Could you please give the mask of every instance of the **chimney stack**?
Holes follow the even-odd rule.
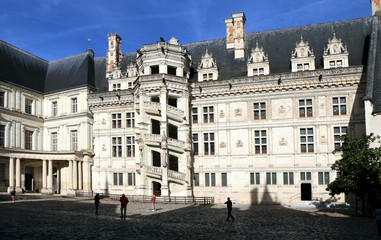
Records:
[[[107,61],[107,66],[106,73],[111,73],[119,68],[123,57],[121,51],[121,44],[122,38],[116,33],[109,33],[108,36],[108,42]]]
[[[245,15],[242,11],[242,13],[236,13],[232,15],[232,18],[226,19],[225,20],[227,37],[226,38],[226,44],[227,49],[229,49],[234,48],[235,52],[235,59],[239,58],[243,58],[245,55],[245,32],[244,28],[246,19]]]
[[[381,15],[381,0],[371,0],[372,14],[373,16],[377,16],[380,17]]]

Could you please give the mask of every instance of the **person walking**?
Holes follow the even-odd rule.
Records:
[[[95,208],[95,214],[98,215],[98,213],[99,205],[101,204],[100,199],[100,197],[98,193],[97,193],[94,198]]]
[[[120,198],[121,206],[120,211],[121,209],[121,214],[120,218],[122,219],[126,219],[127,203],[128,205],[129,201],[127,197],[126,198],[125,194],[122,194],[122,197]]]
[[[153,194],[151,197],[151,203],[152,211],[156,211],[156,196]]]
[[[14,187],[13,189],[10,194],[11,194],[11,196],[13,203],[15,203],[16,197],[16,191]]]
[[[230,199],[230,197],[228,197],[226,202],[223,204],[227,204],[228,217],[227,217],[226,221],[229,221],[230,217],[231,218],[233,222],[234,220],[234,218],[231,213],[232,211],[232,203]]]

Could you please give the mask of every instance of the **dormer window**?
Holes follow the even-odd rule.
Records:
[[[212,55],[208,53],[208,50],[206,50],[206,52],[202,57],[200,65],[199,63],[198,72],[198,81],[206,81],[217,80],[218,78],[218,70],[217,65]]]
[[[349,66],[348,57],[349,54],[346,46],[342,43],[341,39],[337,38],[335,32],[332,39],[328,39],[328,43],[326,48],[324,49],[324,53],[323,57],[324,61],[324,69],[336,68],[341,67],[347,67]]]
[[[270,73],[269,63],[267,54],[266,54],[261,46],[260,48],[257,41],[255,49],[254,47],[251,51],[251,55],[247,63],[247,66],[248,76],[252,76],[267,75]]]
[[[206,81],[213,80],[213,73],[204,73],[203,76],[203,81]]]
[[[302,36],[301,39],[299,43],[296,43],[296,46],[291,55],[291,67],[292,72],[303,71],[315,70],[315,59],[313,51],[310,47],[308,42],[303,40]]]

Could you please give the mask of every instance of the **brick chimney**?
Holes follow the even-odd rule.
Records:
[[[244,30],[246,18],[244,13],[242,12],[243,13],[238,13],[232,14],[232,18],[226,19],[225,18],[226,30],[226,45],[227,49],[229,49],[234,48],[235,58],[235,59],[239,58],[243,58],[245,55],[245,30]]]
[[[372,14],[373,16],[377,16],[380,17],[381,15],[380,16],[381,12],[381,0],[371,0]]]
[[[122,38],[116,33],[109,33],[108,36],[108,45],[107,58],[107,62],[106,73],[112,73],[113,71],[118,69],[122,60],[121,45]]]

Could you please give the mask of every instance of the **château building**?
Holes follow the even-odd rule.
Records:
[[[341,137],[345,135],[359,136],[371,133],[381,135],[381,30],[379,1],[372,0],[373,16],[276,30],[249,33],[245,31],[245,13],[235,13],[225,21],[226,38],[183,44],[175,38],[142,45],[137,52],[122,53],[122,37],[116,33],[109,33],[106,57],[95,57],[91,48],[83,53],[50,62],[0,40],[0,191],[38,192],[42,194],[89,195],[93,193],[139,195],[214,197],[215,202],[222,202],[229,196],[239,203],[272,203],[291,204],[303,200],[328,199],[327,184],[335,179],[337,173],[330,168],[340,157],[340,153],[332,154],[333,150],[342,144]]]

